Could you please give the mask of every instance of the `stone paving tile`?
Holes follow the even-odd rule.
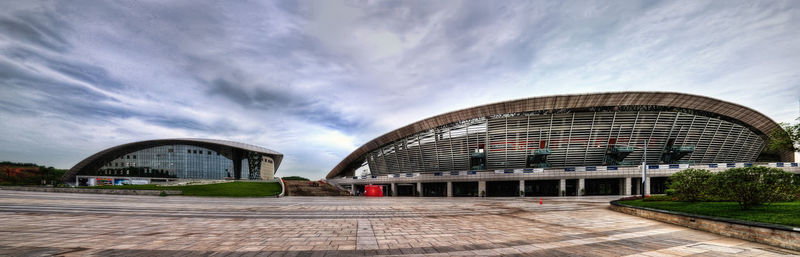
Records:
[[[219,198],[124,196],[0,191],[0,256],[353,256],[459,256],[484,255],[562,256],[769,256],[800,254],[792,251],[693,230],[614,212],[607,209],[609,197],[545,198],[543,206],[538,204],[538,198],[402,198],[302,197],[235,199]]]

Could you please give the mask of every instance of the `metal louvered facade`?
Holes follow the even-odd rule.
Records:
[[[372,175],[408,173],[531,168],[550,168],[610,165],[619,166],[634,166],[641,163],[647,139],[647,164],[743,163],[755,161],[764,147],[767,136],[780,128],[777,123],[759,112],[737,104],[702,96],[669,92],[611,92],[605,93],[562,95],[527,98],[473,107],[437,115],[394,130],[366,143],[347,156],[328,173],[327,179],[354,176],[357,169],[367,165]],[[795,158],[789,153],[781,153],[781,160],[791,162]],[[623,150],[628,152],[616,155],[610,153]]]
[[[551,150],[547,160],[551,167],[602,166],[608,149],[613,145],[633,146],[634,150],[624,159],[641,162],[647,139],[647,164],[665,163],[662,155],[667,144],[694,147],[694,151],[681,159],[679,163],[715,163],[754,162],[764,145],[764,139],[743,125],[717,118],[677,111],[628,110],[624,111],[584,111],[556,113],[529,112],[499,115],[469,120],[416,133],[369,152],[365,159],[372,174],[475,170],[471,163],[472,156],[477,154],[485,156],[485,166],[476,170],[508,169],[530,167],[526,160],[537,150],[546,149]]]

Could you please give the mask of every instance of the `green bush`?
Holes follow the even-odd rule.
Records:
[[[674,197],[666,195],[655,195],[644,198],[644,201],[674,201],[678,199]]]
[[[305,181],[309,181],[309,179],[304,177],[296,176],[288,176],[286,177],[282,177],[283,180],[294,180]]]
[[[168,194],[164,191],[161,191],[159,195],[159,196],[164,197],[168,196],[166,195]]]
[[[679,200],[693,202],[702,200],[709,191],[709,180],[713,175],[710,171],[702,169],[685,169],[687,170],[680,171],[670,176],[667,195],[670,195],[669,190],[673,190],[674,194]]]
[[[666,195],[669,196],[675,196],[676,194],[676,190],[674,189],[666,189],[665,192]]]
[[[793,174],[776,168],[757,166],[758,167],[736,168],[728,169],[713,176],[709,182],[711,186],[711,191],[714,195],[727,200],[736,201],[742,209],[747,210],[754,206],[766,203],[767,204],[775,202],[792,200],[800,189],[797,185],[793,183]]]

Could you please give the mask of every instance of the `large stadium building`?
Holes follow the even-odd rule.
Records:
[[[366,185],[382,185],[386,194],[432,196],[520,196],[621,195],[663,193],[666,186],[666,178],[677,171],[691,167],[717,170],[754,165],[765,146],[769,134],[781,129],[779,125],[761,113],[740,105],[703,96],[666,92],[614,92],[607,93],[546,96],[490,104],[451,112],[428,118],[389,132],[359,147],[333,168],[327,176],[328,181],[345,187],[357,194]],[[780,153],[770,165],[798,173],[798,168],[791,153]],[[644,189],[641,185],[643,161],[648,169]]]
[[[242,179],[251,180],[272,180],[283,158],[283,154],[272,150],[257,146],[230,141],[207,139],[160,139],[135,142],[112,147],[101,151],[83,160],[70,169],[63,177],[64,182],[81,186],[104,185],[163,183],[172,181],[187,180],[221,180],[225,179],[238,180]]]

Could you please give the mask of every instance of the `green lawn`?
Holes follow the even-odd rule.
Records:
[[[178,190],[182,191],[182,195],[189,196],[209,196],[232,197],[259,197],[274,196],[281,193],[281,187],[279,183],[273,182],[269,183],[253,182],[228,182],[224,183],[199,185],[173,186],[161,186],[153,184],[141,185],[102,186],[86,187],[89,188],[114,189],[160,190]]]
[[[753,207],[749,210],[741,210],[736,202],[698,202],[692,203],[688,202],[658,201],[645,202],[640,200],[632,200],[630,201],[620,201],[621,204],[673,211],[687,213],[743,220],[786,225],[794,227],[800,227],[800,201],[774,203],[769,206],[765,205]]]

